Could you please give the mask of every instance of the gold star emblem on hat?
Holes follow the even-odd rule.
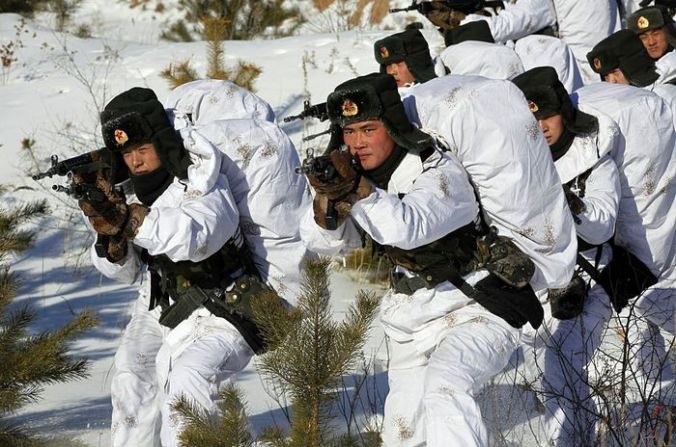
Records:
[[[343,116],[348,117],[354,116],[358,114],[359,110],[357,106],[354,102],[349,99],[345,99],[341,107]]]
[[[532,113],[536,113],[539,109],[538,105],[534,102],[530,100],[528,100],[528,103],[529,109]]]
[[[380,55],[383,59],[387,59],[390,55],[389,51],[387,47],[383,46],[384,47],[380,47],[379,51]]]
[[[602,65],[600,60],[598,57],[593,59],[593,65],[594,69],[599,70],[600,70]]]
[[[114,132],[114,138],[117,144],[119,145],[123,145],[129,140],[128,135],[124,131],[120,129],[116,129]]]
[[[637,25],[639,29],[645,29],[649,27],[650,26],[650,22],[649,21],[646,17],[642,16],[640,16],[637,21]]]

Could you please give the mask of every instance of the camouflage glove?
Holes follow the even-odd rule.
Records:
[[[317,194],[313,201],[314,221],[322,228],[330,230],[335,230],[343,223],[349,214],[349,210],[345,211],[344,207],[337,207],[337,202],[329,199],[326,195],[321,194]]]
[[[109,237],[108,245],[106,249],[107,252],[106,259],[112,263],[116,263],[120,261],[126,257],[128,249],[128,239],[121,235],[118,235]]]
[[[586,210],[586,206],[583,200],[577,195],[568,187],[564,185],[564,191],[567,202],[571,211],[574,215],[578,215],[583,214]]]
[[[90,173],[77,173],[72,176],[72,181],[74,186],[87,186],[97,188],[103,195],[103,200],[78,200],[79,207],[88,218],[92,226],[98,234],[111,236],[119,233],[127,220],[127,208],[124,197],[114,191],[113,186],[102,172],[99,171]]]
[[[148,212],[148,208],[144,205],[136,204],[127,205],[123,203],[114,205],[107,201],[94,204],[86,201],[79,201],[78,203],[83,212],[88,218],[93,228],[98,234],[110,236],[122,236],[132,240],[135,237]]]
[[[329,155],[336,172],[335,178],[325,183],[315,176],[309,175],[308,180],[317,193],[314,200],[313,205],[316,223],[323,228],[333,230],[342,224],[349,214],[352,206],[355,202],[366,197],[372,193],[374,189],[370,182],[360,175],[353,167],[351,155],[345,151],[334,151]]]
[[[149,208],[144,205],[134,203],[127,206],[128,216],[124,226],[121,231],[121,235],[129,239],[135,238],[139,228],[142,224],[149,210]]]
[[[427,19],[436,26],[444,30],[449,30],[458,27],[466,15],[460,11],[452,10],[447,12],[438,10],[434,10],[426,15]]]
[[[110,236],[119,234],[127,221],[127,208],[126,204],[115,204],[107,200],[94,203],[83,200],[79,200],[78,205],[88,219],[93,228],[98,234]]]

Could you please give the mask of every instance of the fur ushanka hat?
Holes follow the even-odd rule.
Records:
[[[419,152],[428,147],[432,142],[432,137],[415,127],[408,119],[397,88],[396,82],[392,76],[379,73],[374,73],[358,77],[340,84],[327,98],[327,111],[332,124],[341,128],[350,123],[369,120],[381,120],[392,138],[399,146],[410,151]]]

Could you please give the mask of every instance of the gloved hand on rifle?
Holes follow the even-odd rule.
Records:
[[[313,204],[316,223],[325,229],[334,229],[341,224],[349,214],[352,206],[355,202],[369,196],[374,189],[371,183],[357,172],[352,165],[352,157],[348,151],[336,150],[329,154],[330,161],[335,169],[335,174],[329,178],[325,178],[312,174],[307,175],[309,183],[317,192]]]
[[[423,14],[433,24],[441,29],[446,30],[457,28],[467,15],[461,11],[452,8],[442,2],[437,2],[431,1],[429,6]]]
[[[569,207],[571,211],[574,215],[578,215],[584,213],[586,210],[586,206],[583,200],[576,194],[565,184],[563,187],[566,199],[568,203]]]
[[[126,246],[126,239],[133,239],[148,212],[148,208],[139,204],[133,204],[127,205],[124,196],[116,192],[108,179],[101,171],[91,173],[75,173],[72,178],[74,184],[86,184],[98,188],[106,198],[102,200],[79,200],[78,205],[89,220],[93,228],[98,234],[108,236],[118,236],[124,238]]]

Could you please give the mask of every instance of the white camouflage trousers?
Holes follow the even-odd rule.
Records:
[[[407,447],[420,446],[437,447],[460,446],[467,447],[488,445],[488,435],[477,403],[473,398],[486,383],[506,366],[512,354],[519,344],[520,332],[476,303],[450,312],[447,318],[450,326],[445,336],[431,352],[419,353],[412,342],[400,344],[392,339],[388,374],[390,391],[385,401],[383,439],[385,447]]]
[[[544,349],[539,349],[536,358],[539,368],[542,372],[540,387],[544,398],[546,432],[552,446],[592,446],[596,444],[596,423],[598,412],[592,397],[587,371],[593,356],[600,345],[604,331],[612,315],[612,310],[609,298],[601,286],[595,285],[589,291],[585,299],[583,311],[578,317],[567,320],[559,320],[551,316],[549,303],[544,306],[546,314],[545,322],[538,331],[538,337],[542,339]]]
[[[141,295],[135,304],[134,311],[122,337],[122,341],[115,357],[115,372],[112,380],[111,393],[113,410],[111,425],[112,447],[175,447],[182,427],[170,408],[175,399],[182,395],[212,413],[217,411],[218,390],[221,383],[230,379],[247,365],[254,354],[237,330],[224,319],[211,315],[206,309],[200,308],[171,331],[158,323],[160,309],[148,310],[148,298]]]

